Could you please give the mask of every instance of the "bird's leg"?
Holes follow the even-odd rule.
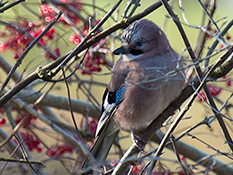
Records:
[[[139,150],[142,151],[143,151],[145,146],[147,142],[139,137],[132,131],[129,133],[131,133],[131,137],[133,141],[136,145]]]

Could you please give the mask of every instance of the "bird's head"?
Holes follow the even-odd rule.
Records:
[[[170,46],[170,45],[165,35],[158,26],[151,21],[150,21],[146,19],[142,19],[136,21],[127,27],[124,32],[122,38],[122,46],[114,51],[113,50],[113,54],[120,55],[120,54],[127,55],[131,59],[140,58],[138,57],[144,56],[148,57],[161,54],[167,51]]]

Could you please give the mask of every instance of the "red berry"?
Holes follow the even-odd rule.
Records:
[[[73,150],[71,146],[72,145],[66,144],[63,146],[65,151],[68,152],[73,152]]]
[[[132,171],[134,174],[138,174],[140,170],[139,170],[137,166],[134,166]]]
[[[35,23],[31,22],[29,22],[28,26],[29,24],[29,27],[33,28],[35,25]]]
[[[203,101],[204,100],[202,99],[207,100],[206,96],[204,92],[200,92],[197,97],[197,99],[200,103],[201,102]]]
[[[86,62],[85,60],[84,65],[86,68],[91,68],[93,65],[91,62],[87,61]]]
[[[216,96],[220,94],[222,90],[223,89],[212,85],[209,85],[208,87],[212,96]]]
[[[0,35],[0,37],[4,38],[7,37],[7,33],[5,32],[1,32]]]
[[[99,67],[97,67],[96,70],[96,72],[100,72],[102,69]]]
[[[226,82],[226,86],[229,87],[231,86],[231,80],[227,80]]]
[[[181,160],[185,160],[185,157],[181,154],[179,155]]]
[[[25,142],[26,145],[29,151],[33,151],[31,150],[35,149],[37,150],[40,151],[40,148],[37,146],[40,144],[40,140],[34,138],[33,135],[32,135],[28,133],[20,132],[22,133],[20,133]]]
[[[95,57],[94,56],[93,61],[96,65],[100,65],[101,64],[100,57]]]
[[[54,38],[54,34],[55,32],[54,28],[52,28],[44,35],[47,36],[49,40],[52,40]]]
[[[49,15],[50,16],[46,16],[45,19],[45,21],[49,23],[53,21],[53,17]]]
[[[0,121],[0,122],[3,126],[6,122],[6,119],[4,118],[3,117]]]
[[[83,70],[81,72],[82,75],[91,75],[91,73],[87,71]]]
[[[209,39],[213,38],[212,37],[212,35],[208,34],[205,36]]]
[[[73,34],[72,36],[71,34],[70,41],[72,43],[78,45],[81,41],[81,37],[79,35],[75,34]]]
[[[226,79],[226,75],[222,77],[222,79]]]
[[[42,148],[37,147],[36,149],[38,153],[41,153],[42,152]]]
[[[43,37],[40,39],[40,43],[44,46],[46,46],[46,44],[43,38]]]
[[[1,41],[0,42],[0,52],[2,52],[6,51],[6,44]]]
[[[208,31],[212,31],[212,27],[210,25],[208,28]]]
[[[16,59],[18,59],[20,56],[20,54],[16,53],[13,58]]]
[[[91,119],[89,123],[89,132],[94,133],[96,133],[97,126],[97,122],[95,120]]]
[[[57,46],[54,51],[58,58],[59,56],[60,58],[60,50]]]
[[[104,65],[108,65],[108,62],[106,61],[104,61],[100,64]]]
[[[232,39],[230,38],[232,37],[228,35],[226,38],[228,40]]]
[[[52,7],[51,6],[47,4],[44,4],[40,6],[39,12],[43,15],[48,15],[52,13],[53,11]]]
[[[51,149],[47,149],[46,152],[46,154],[50,157],[54,156],[55,154],[55,152]]]

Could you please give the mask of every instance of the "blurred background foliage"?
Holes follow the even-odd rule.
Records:
[[[24,49],[32,40],[25,35],[25,30],[35,37],[38,36],[55,16],[57,8],[63,11],[72,21],[73,25],[67,24],[66,20],[62,19],[40,40],[41,44],[47,47],[59,57],[71,51],[83,38],[87,34],[90,27],[91,22],[94,27],[112,7],[115,1],[105,0],[60,1],[62,3],[71,3],[73,7],[82,18],[68,10],[61,3],[59,6],[59,1],[44,1],[44,4],[38,1],[26,1],[0,14],[0,54],[10,65],[14,65],[16,61]],[[118,30],[94,46],[90,48],[81,67],[68,79],[71,98],[92,103],[99,109],[101,102],[102,95],[109,81],[111,67],[117,58],[111,54],[112,50],[120,45],[120,35],[122,31]],[[19,130],[30,153],[32,160],[44,161],[45,167],[42,172],[50,174],[69,174],[69,170],[75,166],[71,159],[76,159],[75,151],[61,135],[55,132],[31,114],[30,122]],[[232,164],[232,160],[222,154],[218,154],[218,150],[229,154],[230,151],[220,128],[216,120],[211,123],[210,128],[204,125],[197,128],[190,133],[204,141],[215,148],[216,150],[211,149],[208,145],[185,135],[181,140],[213,156],[227,164]],[[179,32],[164,7],[162,7],[145,17],[155,22],[164,30],[172,46],[177,53],[181,54],[184,50],[185,46]],[[29,52],[17,70],[20,76],[24,78],[34,71],[40,66],[43,66],[57,59],[40,46],[35,46]],[[193,105],[175,131],[174,135],[178,136],[187,129],[201,121],[205,118],[213,115],[208,106],[199,99]],[[216,10],[213,17],[221,31],[233,17],[232,9],[233,1],[229,0],[217,0]],[[190,24],[195,25],[201,25],[203,21],[203,10],[197,1],[186,0],[182,2],[186,17]],[[219,108],[232,92],[231,83],[231,73],[226,77],[214,83],[214,92],[219,91],[215,98]],[[163,155],[161,161],[155,172],[169,172],[177,175],[180,170],[180,165],[176,162],[175,164],[176,157],[173,152],[166,150]],[[198,37],[200,30],[191,27],[187,25],[182,17],[181,11],[178,5],[178,0],[171,1],[174,12],[179,16],[192,47],[195,48],[198,41]],[[93,135],[95,131],[96,124],[96,120],[91,119],[87,119],[88,113],[88,108],[86,114],[75,113],[75,118],[80,129]],[[127,1],[123,1],[118,9],[101,28],[103,30],[122,19],[122,15],[127,4]],[[73,127],[74,125],[69,111],[55,108],[51,109],[63,124]],[[4,107],[1,114],[1,130],[8,134],[12,133],[12,125],[9,120]],[[67,89],[64,81],[56,83],[49,93],[55,95],[67,97]],[[10,174],[18,172],[18,167],[17,163],[8,163],[4,168],[6,162],[0,162],[0,171],[4,174]],[[34,91],[45,92],[49,89],[52,83],[39,80],[34,82],[30,86]],[[126,150],[131,144],[131,139],[128,132],[122,131],[120,135],[121,138],[120,143],[122,150]],[[16,108],[11,114],[16,123],[22,120],[23,117],[27,115],[26,112]],[[134,13],[135,15],[156,2],[151,0],[141,1],[141,4]],[[206,55],[208,48],[212,45],[214,38],[209,37],[202,55]],[[232,43],[233,32],[231,28],[227,33],[226,38],[228,43]],[[5,80],[7,73],[1,67],[0,80],[2,84]],[[116,162],[118,158],[115,154],[115,148],[113,148],[111,157],[109,158]],[[146,146],[147,151],[157,147],[157,144],[151,143]],[[70,68],[67,75],[79,65],[79,59]],[[9,157],[10,153],[3,149],[0,157]],[[14,87],[16,83],[11,80],[6,89],[10,89]],[[88,143],[84,136],[84,142],[91,147],[94,138],[88,140]],[[232,122],[226,121],[232,137]],[[229,110],[223,111],[231,118],[232,109],[229,106]],[[220,53],[211,59],[212,63],[222,53]],[[6,23],[17,27],[12,31],[12,27],[7,27]],[[78,32],[75,34],[73,26],[77,27]],[[166,132],[168,126],[165,126],[161,131]],[[17,33],[16,30],[22,30],[21,34]],[[190,165],[195,163],[191,161],[187,160]],[[185,58],[187,62],[191,62],[189,58]],[[195,172],[201,173],[197,167]],[[85,54],[85,52],[80,55],[81,59]],[[182,55],[187,56],[187,50]],[[214,33],[214,26],[210,31]],[[217,49],[221,48],[220,43]],[[58,74],[54,79],[59,78]],[[29,144],[33,144],[31,149]],[[58,156],[64,156],[63,159]],[[81,33],[83,36],[77,34]]]

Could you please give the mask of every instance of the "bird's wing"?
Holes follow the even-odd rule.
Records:
[[[103,165],[104,162],[106,158],[113,143],[114,142],[119,130],[119,128],[115,127],[115,122],[111,119],[118,107],[124,99],[124,93],[126,89],[124,85],[125,79],[126,78],[128,65],[124,63],[124,62],[121,56],[116,62],[112,70],[112,74],[110,82],[107,89],[106,89],[102,99],[102,114],[99,120],[96,133],[96,137],[95,142],[91,150],[91,153],[99,165]],[[89,160],[91,159],[87,157],[87,160],[85,160],[83,167],[87,167],[94,164]]]
[[[108,122],[111,117],[114,113],[117,108],[123,99],[123,96],[125,91],[125,87],[122,87],[120,88],[114,92],[111,92],[106,89],[103,97],[102,114],[99,120],[96,132],[96,137],[100,135],[100,133],[103,128]]]

